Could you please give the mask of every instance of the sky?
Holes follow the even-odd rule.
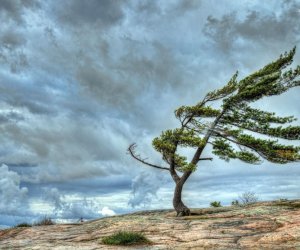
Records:
[[[22,222],[33,222],[47,215],[58,222],[84,220],[148,209],[172,208],[172,196],[174,184],[167,172],[144,167],[125,153],[130,143],[137,143],[139,152],[153,163],[162,164],[161,156],[154,151],[151,145],[152,139],[168,128],[174,128],[179,125],[174,116],[174,110],[179,106],[196,104],[210,91],[222,87],[238,69],[239,80],[279,57],[282,53],[300,45],[300,0],[271,0],[265,1],[251,0],[173,0],[163,1],[141,0],[92,0],[88,1],[74,0],[0,0],[0,222],[0,227],[12,226]],[[211,201],[217,200],[226,206],[243,193],[248,191],[255,192],[261,201],[285,198],[295,199],[300,197],[299,163],[284,165],[271,164],[265,161],[259,165],[248,165],[236,160],[225,162],[212,155],[208,146],[203,156],[214,157],[213,161],[202,162],[183,188],[183,201],[190,207],[207,207]],[[257,104],[261,108],[282,115],[293,115],[300,118],[299,101],[300,89],[294,89],[278,97],[265,98]],[[300,51],[297,50],[293,65],[300,64]]]

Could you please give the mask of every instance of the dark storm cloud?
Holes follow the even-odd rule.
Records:
[[[7,1],[5,0],[0,2],[0,19],[1,23],[0,32],[0,64],[8,66],[11,72],[15,73],[19,72],[28,67],[28,59],[26,54],[24,51],[24,47],[27,41],[26,36],[27,32],[23,28],[27,26],[23,16],[28,9],[34,9],[39,6],[36,1]]]
[[[25,10],[28,9],[33,9],[39,7],[39,2],[36,0],[1,0],[0,3],[0,18],[11,20],[15,21],[19,23],[24,20],[23,19],[23,15]]]
[[[10,30],[7,30],[1,33],[0,38],[2,42],[2,46],[8,48],[12,49],[13,48],[20,47],[20,46],[25,44],[26,43],[26,39],[25,39],[24,35],[18,32]]]
[[[123,49],[116,62],[111,58],[103,65],[99,65],[96,58],[92,60],[89,58],[84,59],[83,64],[78,67],[76,76],[83,89],[102,102],[113,108],[128,110],[137,108],[136,103],[143,98],[147,98],[148,90],[157,91],[157,97],[159,98],[165,89],[171,88],[178,89],[182,82],[182,78],[183,70],[170,50],[158,42],[145,41],[141,42],[136,41],[129,38],[121,39],[117,38],[121,44],[120,45]],[[115,49],[111,46],[110,50]]]
[[[20,72],[25,69],[28,68],[29,64],[27,56],[24,52],[23,48],[26,43],[25,35],[23,33],[16,31],[10,31],[11,27],[9,25],[0,35],[0,64],[4,65],[9,68],[12,73],[16,73]]]
[[[158,2],[157,1],[153,1],[143,0],[141,1],[134,2],[132,3],[136,5],[135,7],[138,12],[148,15],[151,14],[161,14],[161,9]]]
[[[10,111],[6,113],[1,113],[0,116],[0,124],[2,123],[15,122],[24,120],[24,116],[23,116],[19,113],[11,111]]]
[[[22,184],[27,186],[28,188],[29,195],[37,196],[41,193],[37,189],[42,186],[43,188],[48,189],[55,188],[59,189],[62,193],[70,195],[75,193],[83,197],[86,194],[93,196],[110,194],[114,194],[126,190],[130,190],[132,176],[131,178],[130,173],[124,173],[122,174],[120,173],[115,175],[99,176],[92,176],[85,178],[76,179],[72,179],[66,180],[62,182],[56,182],[34,183],[30,182],[30,180],[26,181],[22,179]],[[17,169],[14,166],[13,170]]]
[[[127,144],[126,140],[123,136],[115,137],[113,132],[114,128],[107,127],[109,121],[105,124],[96,124],[92,121],[86,122],[85,121],[73,123],[67,118],[60,118],[50,119],[39,117],[38,120],[32,119],[35,123],[33,128],[25,122],[16,125],[11,123],[0,126],[0,130],[4,137],[10,140],[13,144],[19,145],[19,149],[12,152],[8,152],[0,157],[1,162],[9,164],[29,164],[38,165],[27,178],[34,182],[59,182],[73,179],[96,176],[103,176],[122,172],[122,167],[120,167],[120,162],[125,155]],[[52,174],[60,172],[58,176]]]
[[[299,15],[300,3],[296,1],[282,1],[283,9],[279,14],[271,11],[268,13],[263,13],[258,10],[249,10],[245,18],[238,17],[237,12],[234,12],[227,14],[220,18],[216,18],[212,16],[209,16],[205,25],[204,31],[207,36],[211,38],[219,49],[225,53],[232,49],[249,46],[250,47],[255,47],[255,45],[264,46],[269,46],[273,48],[273,42],[282,44],[283,43],[296,45],[299,41],[299,30],[300,32]]]
[[[45,88],[45,86],[41,86],[38,88],[33,84],[29,81],[16,79],[16,78],[8,74],[0,74],[2,81],[2,83],[0,87],[1,91],[1,98],[0,100],[12,106],[12,107],[27,108],[31,113],[36,114],[50,114],[56,112],[55,107],[50,105],[54,100],[50,97]]]
[[[107,69],[104,70],[100,68],[95,68],[88,64],[86,64],[79,68],[77,73],[77,77],[79,81],[82,85],[84,90],[87,90],[87,92],[96,98],[99,98],[102,102],[113,106],[120,107],[124,107],[128,102],[127,100],[135,97],[134,88],[132,92],[127,86],[127,83],[123,81],[119,81],[119,79],[115,79],[111,74],[107,74]]]
[[[192,11],[196,11],[201,5],[202,0],[179,0],[174,9],[176,13],[181,14],[181,15],[187,12]]]
[[[234,10],[217,17],[213,15],[208,16],[203,31],[209,41],[205,46],[211,55],[219,60],[212,60],[215,66],[223,68],[221,71],[216,72],[216,74],[223,74],[227,72],[228,76],[233,74],[234,70],[239,70],[239,80],[254,71],[258,70],[266,64],[273,61],[286,51],[290,50],[295,46],[299,45],[300,38],[299,34],[300,28],[299,17],[300,19],[300,1],[282,1],[280,2],[270,1],[270,6],[265,6],[249,8],[243,8],[242,11]],[[281,116],[286,110],[281,103],[285,103],[286,107],[290,105],[292,109],[294,106],[290,100],[295,100],[299,92],[299,89],[294,89],[279,97],[267,98],[258,103],[266,108],[271,108],[275,111],[279,111]],[[295,56],[295,61],[298,62],[300,57],[298,50]],[[221,65],[217,62],[226,62]],[[219,79],[223,75],[218,75]],[[299,114],[298,110],[295,115]],[[273,5],[273,9],[269,7]],[[221,84],[217,84],[216,88]]]
[[[158,42],[145,42],[141,44],[138,44],[133,41],[130,41],[133,46],[128,48],[128,52],[122,57],[117,69],[124,71],[123,74],[129,74],[133,79],[140,85],[146,88],[152,85],[157,85],[154,87],[159,87],[163,91],[164,89],[169,87],[175,90],[181,85],[183,84],[183,80],[181,76],[183,72],[180,63],[172,53],[172,51],[166,46]]]
[[[75,28],[75,30],[79,26],[90,25],[94,26],[95,25],[101,28],[106,27],[112,26],[120,21],[124,18],[123,6],[128,1],[116,0],[117,1],[104,0],[100,1],[96,0],[85,1],[77,0],[69,0],[65,1],[56,1],[52,2],[53,8],[53,14],[57,17],[59,24],[66,24]]]

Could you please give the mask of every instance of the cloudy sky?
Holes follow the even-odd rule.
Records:
[[[88,1],[74,0],[0,0],[0,215],[0,226],[10,226],[24,221],[31,222],[46,215],[59,221],[83,218],[88,219],[114,214],[120,214],[142,209],[172,208],[173,183],[168,173],[142,166],[127,155],[126,150],[130,143],[137,142],[140,153],[157,164],[161,162],[160,156],[151,148],[151,140],[163,130],[178,126],[172,112],[179,106],[197,103],[207,92],[220,87],[239,69],[240,79],[275,59],[282,53],[300,45],[300,0],[270,0],[266,1],[246,0],[173,0],[163,1],[141,0],[92,0]],[[214,157],[213,162],[202,162],[197,171],[189,180],[184,189],[184,200],[189,207],[205,207],[215,199],[227,205],[245,191],[254,191],[262,201],[283,198],[300,198],[299,163],[284,165],[276,165],[265,162],[255,166],[244,164],[238,161],[224,162]],[[258,105],[281,115],[294,115],[300,118],[299,101],[300,89],[294,89],[281,96],[265,99]],[[300,63],[300,50],[295,55],[295,65]],[[212,156],[208,147],[204,156]]]

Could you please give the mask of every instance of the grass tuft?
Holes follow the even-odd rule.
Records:
[[[214,201],[210,203],[210,206],[213,207],[222,207],[221,202],[219,201]]]
[[[103,243],[109,245],[130,245],[145,244],[150,243],[150,239],[149,241],[142,233],[130,232],[125,231],[121,231],[116,233],[115,233],[112,235],[104,237],[102,240]]]
[[[26,222],[22,222],[24,223],[21,223],[15,226],[16,227],[32,227],[32,225]]]

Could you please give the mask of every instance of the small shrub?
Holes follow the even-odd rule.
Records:
[[[243,205],[248,205],[254,203],[256,203],[258,200],[258,196],[253,192],[247,191],[249,192],[246,192],[239,196],[239,199]]]
[[[53,225],[56,223],[52,221],[51,218],[45,217],[38,222],[33,225],[37,226],[52,225]]]
[[[279,202],[287,202],[289,200],[286,198],[281,198],[280,197]]]
[[[14,227],[32,227],[32,225],[28,223],[24,222],[19,224],[18,224]]]
[[[239,206],[240,204],[238,200],[233,200],[231,203],[231,205],[235,206]]]
[[[143,234],[139,233],[131,232],[121,231],[109,236],[105,237],[101,240],[104,244],[113,245],[128,245],[143,244],[150,243],[150,242]]]
[[[210,203],[210,206],[213,207],[222,207],[221,202],[219,201],[214,201]]]

